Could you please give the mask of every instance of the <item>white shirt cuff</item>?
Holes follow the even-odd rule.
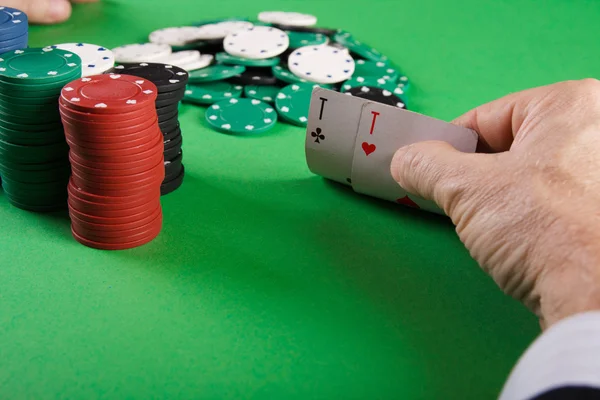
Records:
[[[579,314],[565,319],[552,326],[539,337],[535,341],[523,355],[513,370],[500,395],[500,400],[524,400],[556,388],[567,386],[583,386],[595,388],[600,388],[600,311],[593,311]]]

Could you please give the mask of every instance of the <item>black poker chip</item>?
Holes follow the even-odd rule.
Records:
[[[178,118],[178,109],[175,109],[167,113],[161,115],[157,113],[159,123],[163,121],[171,120],[173,118]]]
[[[376,87],[368,86],[360,86],[349,89],[345,92],[351,95],[357,97],[376,102],[388,105],[397,107],[402,109],[406,109],[405,103],[397,96],[391,92],[387,90]]]
[[[173,111],[177,111],[179,107],[179,102],[171,104],[161,107],[156,107],[157,115],[160,115],[158,116],[169,114],[173,112]]]
[[[161,191],[161,195],[166,195],[174,191],[179,188],[182,184],[184,179],[185,173],[185,168],[183,164],[182,163],[180,173],[176,178],[169,181],[165,181],[162,183],[160,191]]]
[[[168,160],[174,158],[178,155],[181,150],[182,146],[182,137],[181,135],[171,140],[164,143],[164,159]]]
[[[164,141],[168,141],[173,139],[180,135],[181,135],[181,129],[179,124],[177,124],[176,128],[169,132],[163,134],[163,139]]]
[[[164,136],[164,134],[172,131],[179,126],[178,114],[172,118],[168,120],[163,121],[159,121],[159,127]]]
[[[180,173],[181,172],[182,164],[181,159],[182,161],[181,153],[176,157],[178,160],[178,162],[170,163],[165,163],[165,177],[163,181],[163,182],[167,182],[172,180],[176,178]]]
[[[276,85],[278,81],[276,77],[272,73],[270,69],[262,68],[254,68],[248,67],[243,73],[235,76],[229,79],[230,82],[235,84],[242,85],[257,85],[261,86],[272,85]]]
[[[185,87],[174,91],[159,93],[156,100],[155,104],[157,108],[164,107],[170,105],[175,104],[182,100],[185,94]]]
[[[188,72],[178,66],[156,63],[125,63],[117,65],[105,73],[114,74],[124,74],[136,76],[149,80],[156,85],[159,93],[174,91],[185,87],[188,81]]]
[[[328,36],[333,36],[340,30],[334,29],[319,27],[315,27],[293,26],[277,24],[273,24],[273,26],[281,30],[286,31],[306,32],[322,34]]]

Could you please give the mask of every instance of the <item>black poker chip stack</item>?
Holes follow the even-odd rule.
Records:
[[[179,67],[160,63],[130,63],[118,65],[106,72],[112,74],[124,74],[136,76],[149,80],[157,86],[158,92],[156,103],[156,108],[159,126],[164,138],[165,178],[161,186],[161,194],[165,195],[174,191],[181,186],[185,174],[185,170],[182,160],[182,136],[178,116],[178,109],[180,102],[184,97],[186,85],[188,81],[188,73]]]

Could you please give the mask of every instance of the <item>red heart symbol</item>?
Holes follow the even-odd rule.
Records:
[[[362,148],[366,155],[367,156],[372,153],[376,150],[376,146],[374,144],[370,144],[366,142],[363,142],[362,144]]]
[[[420,209],[420,207],[413,201],[407,196],[405,196],[405,197],[397,199],[396,202],[399,204],[415,208]]]

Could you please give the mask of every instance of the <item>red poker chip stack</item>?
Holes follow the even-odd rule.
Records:
[[[59,102],[61,117],[70,151],[69,155],[72,173],[68,188],[68,201],[72,233],[75,239],[86,246],[107,250],[116,250],[133,248],[150,242],[158,235],[162,227],[162,211],[160,203],[160,187],[165,176],[163,138],[159,127],[155,105],[158,90],[153,83],[142,78],[126,75],[99,75],[79,79],[68,84],[62,90]]]

